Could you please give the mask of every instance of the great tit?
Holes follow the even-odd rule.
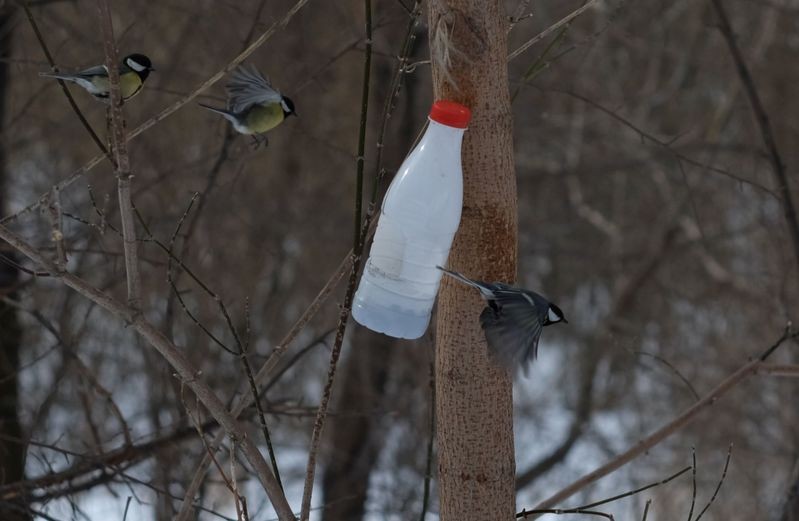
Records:
[[[514,371],[536,358],[539,340],[543,327],[560,322],[568,323],[560,308],[535,292],[513,287],[500,282],[490,283],[469,279],[461,274],[438,266],[438,269],[460,281],[479,290],[487,305],[480,315],[480,322],[492,353],[499,363]]]
[[[261,141],[268,145],[268,139],[262,134],[274,128],[284,121],[290,115],[296,115],[294,104],[291,99],[283,95],[271,85],[270,81],[260,74],[254,66],[240,66],[232,73],[231,78],[226,87],[228,97],[226,109],[217,108],[202,104],[200,106],[221,115],[231,122],[235,130],[242,134],[253,136],[256,146]]]
[[[120,93],[124,102],[136,95],[142,88],[151,71],[155,70],[152,66],[150,59],[146,56],[141,54],[132,54],[125,57],[119,67],[120,83]],[[83,88],[96,98],[107,103],[109,99],[109,84],[108,71],[105,65],[98,65],[73,74],[53,73],[40,73],[40,76],[55,78],[75,83]]]

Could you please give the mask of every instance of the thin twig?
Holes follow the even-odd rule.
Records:
[[[66,269],[67,259],[65,241],[63,230],[63,215],[61,207],[61,200],[60,193],[56,187],[53,187],[48,208],[51,226],[51,241],[55,244],[56,252],[56,257],[55,262],[62,270]]]
[[[758,374],[763,373],[773,376],[790,377],[799,377],[799,364],[762,364],[757,371]]]
[[[184,409],[205,449],[206,453],[211,457],[213,463],[226,487],[232,494],[234,498],[234,502],[238,512],[238,495],[230,480],[227,476],[221,464],[215,456],[213,452],[209,447],[203,431],[199,416],[200,412],[199,406],[195,407],[196,414],[192,414],[192,410],[186,402],[185,391],[185,384],[181,380],[179,397]],[[235,446],[235,439],[231,439],[231,451]],[[230,461],[236,460],[231,452]]]
[[[610,514],[602,512],[589,510],[581,510],[577,509],[573,510],[551,509],[537,509],[535,510],[523,510],[516,514],[516,518],[526,519],[530,516],[534,516],[536,517],[541,514],[572,515],[590,515],[602,517],[612,520],[615,518]]]
[[[548,508],[571,496],[589,484],[601,478],[623,466],[662,441],[687,426],[702,412],[717,402],[717,400],[738,384],[756,372],[757,368],[786,340],[799,337],[799,333],[794,332],[788,327],[780,338],[759,356],[743,365],[720,383],[700,400],[662,427],[604,465],[580,478],[561,490],[537,504],[535,509],[543,509]]]
[[[415,39],[414,30],[418,24],[418,20],[421,15],[421,2],[417,0],[412,9],[401,48],[396,69],[387,95],[382,114],[381,123],[376,145],[377,150],[375,166],[375,174],[373,182],[369,211],[374,211],[374,206],[377,199],[377,194],[384,172],[382,165],[385,137],[390,119],[396,106],[395,101],[399,93],[402,84],[402,80],[406,74],[409,56],[412,50]]]
[[[662,480],[644,486],[612,497],[588,504],[577,507],[575,509],[588,509],[615,501],[627,497],[631,496],[652,488],[666,484],[692,469],[692,466],[688,466]]]
[[[791,237],[794,248],[795,259],[799,264],[799,221],[792,197],[788,180],[788,176],[777,145],[767,112],[761,99],[754,81],[736,41],[734,33],[728,16],[721,0],[712,0],[712,4],[719,19],[720,29],[735,63],[737,72],[747,94],[765,146],[767,150],[773,173],[781,198],[786,221],[791,232]]]
[[[539,72],[548,66],[550,62],[545,61],[551,51],[558,47],[563,40],[571,24],[566,22],[562,27],[557,34],[544,49],[540,55],[536,59],[526,70],[522,77],[522,84],[518,84],[511,97],[511,103],[513,103],[520,92],[523,85],[531,82],[532,79],[537,76]]]
[[[365,6],[365,47],[360,120],[356,160],[356,183],[353,248],[357,255],[360,249],[362,218],[363,188],[363,178],[365,158],[365,152],[369,99],[372,47],[372,27],[371,0],[364,0]]]
[[[428,510],[430,493],[430,485],[432,477],[433,454],[433,450],[435,438],[435,366],[434,359],[430,361],[429,372],[430,401],[429,424],[429,433],[423,491],[422,508],[419,520],[424,521]]]
[[[595,0],[588,0],[585,4],[554,24],[549,27],[526,42],[509,54],[508,61],[510,61],[522,54],[533,45],[548,35],[562,26],[570,22],[589,8],[597,1]]]
[[[648,516],[649,509],[653,500],[649,499],[646,502],[642,518],[642,521],[646,521]]]
[[[56,78],[70,106],[99,149],[113,164],[114,160],[105,146],[79,108],[66,85],[64,80]],[[41,32],[29,7],[27,0],[23,0],[19,2],[22,7],[40,45],[51,68],[55,73],[58,69]]]
[[[132,496],[128,496],[127,498],[125,507],[123,515],[123,521],[126,521],[129,507],[132,499]]]
[[[700,400],[700,396],[691,383],[676,367],[667,360],[661,356],[643,351],[632,351],[632,354],[650,357],[669,368],[685,385],[689,390],[696,400]]]
[[[696,517],[695,521],[699,521],[702,516],[709,508],[715,500],[719,492],[726,477],[730,461],[733,444],[730,443],[728,450],[726,459],[722,474],[714,492],[709,501]]]
[[[277,513],[281,521],[294,521],[294,515],[268,464],[263,458],[258,448],[206,383],[198,378],[198,372],[180,349],[157,329],[138,310],[120,302],[91,285],[83,279],[67,272],[60,273],[56,265],[35,248],[5,226],[0,225],[0,237],[53,276],[59,278],[64,284],[124,321],[164,357],[228,434],[235,437],[241,445],[242,451],[253,468]]]
[[[697,470],[696,457],[696,452],[694,447],[692,447],[692,463],[691,467],[692,473],[692,498],[687,521],[692,521],[693,513],[695,507],[696,499],[697,488],[696,477]]]
[[[560,509],[534,509],[530,510],[524,509],[520,512],[516,514],[516,518],[527,518],[527,516],[549,513],[562,514],[586,514],[592,511],[593,508],[616,501],[623,498],[629,497],[649,489],[666,484],[692,469],[692,467],[688,466],[664,479],[615,496],[577,507]],[[595,515],[602,515],[601,513]]]

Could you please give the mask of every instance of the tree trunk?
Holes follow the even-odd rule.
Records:
[[[507,21],[502,2],[495,0],[432,0],[428,3],[433,78],[435,99],[449,99],[463,103],[472,109],[472,119],[463,143],[464,198],[462,219],[449,259],[449,266],[471,277],[485,280],[511,282],[515,279],[517,247],[516,193],[512,143],[512,125],[507,77]],[[442,520],[511,520],[515,513],[515,470],[512,413],[512,376],[489,359],[486,342],[478,317],[485,304],[475,289],[445,279],[439,296],[437,317],[436,390],[440,508]]]
[[[22,442],[22,430],[19,422],[18,407],[18,385],[19,359],[22,337],[21,329],[16,310],[0,300],[0,484],[24,480],[25,446]],[[10,57],[11,42],[12,8],[8,5],[0,7],[0,57]],[[10,264],[0,262],[0,297],[5,296],[13,297],[14,289],[17,284],[18,270]],[[0,502],[0,519],[11,521],[30,520],[25,503],[15,500],[9,503]],[[4,149],[0,144],[0,215],[7,215],[7,202],[4,195],[9,192]],[[4,121],[5,109],[8,85],[8,61],[0,61],[0,122]],[[9,248],[0,248],[0,254],[9,259],[15,257]]]

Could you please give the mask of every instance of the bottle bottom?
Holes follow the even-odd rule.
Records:
[[[427,306],[425,302],[414,299],[407,299],[409,306],[403,306],[398,302],[404,300],[393,294],[391,299],[380,298],[385,290],[368,282],[362,278],[360,287],[354,298],[352,309],[352,316],[358,323],[372,330],[395,338],[412,339],[420,338],[425,332],[429,326],[432,301]]]

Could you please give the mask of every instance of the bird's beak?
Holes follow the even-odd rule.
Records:
[[[295,112],[297,111],[293,111],[289,114],[294,116],[297,117],[298,117],[297,113]]]
[[[151,67],[148,68],[149,71],[156,71],[156,68],[155,68],[151,66]]]
[[[564,317],[562,320],[563,322],[568,324],[569,323],[567,319]]]

